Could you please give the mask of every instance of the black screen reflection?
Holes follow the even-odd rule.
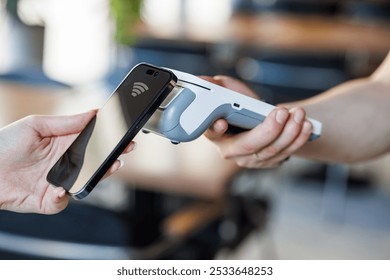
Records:
[[[61,186],[68,191],[70,190],[76,181],[79,175],[84,162],[86,150],[91,136],[95,127],[97,116],[95,115],[93,119],[89,122],[85,128],[79,135],[63,155],[57,162],[50,171],[48,176],[53,183]]]

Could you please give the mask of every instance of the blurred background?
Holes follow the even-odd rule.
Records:
[[[28,114],[70,114],[99,107],[128,71],[139,61],[204,75],[224,74],[239,78],[252,87],[262,99],[274,104],[311,97],[347,80],[370,75],[390,50],[390,2],[385,0],[316,0],[82,0],[0,0],[0,125],[4,126]],[[64,212],[53,216],[0,212],[0,259],[390,259],[390,159],[388,155],[369,162],[353,165],[328,165],[293,157],[280,168],[269,170],[244,170],[220,158],[216,148],[202,136],[195,141],[174,146],[166,139],[153,135],[139,134],[137,138],[138,149],[125,158],[125,168],[99,185],[90,196],[81,201],[72,201]]]

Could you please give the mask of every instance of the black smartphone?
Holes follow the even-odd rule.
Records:
[[[47,176],[47,181],[54,186],[61,186],[72,196],[77,199],[83,198],[89,194],[136,135],[172,90],[177,82],[177,78],[171,71],[148,64],[141,63],[134,67],[127,75],[89,123],[50,170]],[[104,136],[104,144],[97,147],[97,142],[101,141]],[[110,132],[110,126],[116,130]]]

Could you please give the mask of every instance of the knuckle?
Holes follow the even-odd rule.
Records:
[[[262,128],[264,131],[265,135],[267,135],[269,139],[275,139],[282,131],[284,127],[285,126],[279,125],[274,124],[276,123],[269,121],[271,122],[265,123],[264,121],[263,125],[264,124]]]
[[[280,152],[279,149],[274,146],[270,145],[272,146],[269,146],[263,149],[262,154],[264,157],[265,158],[271,158],[275,156]]]
[[[252,154],[257,152],[258,150],[258,149],[254,143],[243,143],[242,147],[245,153],[248,154]]]

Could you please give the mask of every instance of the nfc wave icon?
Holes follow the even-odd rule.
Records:
[[[132,95],[134,97],[135,97],[147,91],[150,88],[147,85],[141,82],[136,82],[133,84]]]

